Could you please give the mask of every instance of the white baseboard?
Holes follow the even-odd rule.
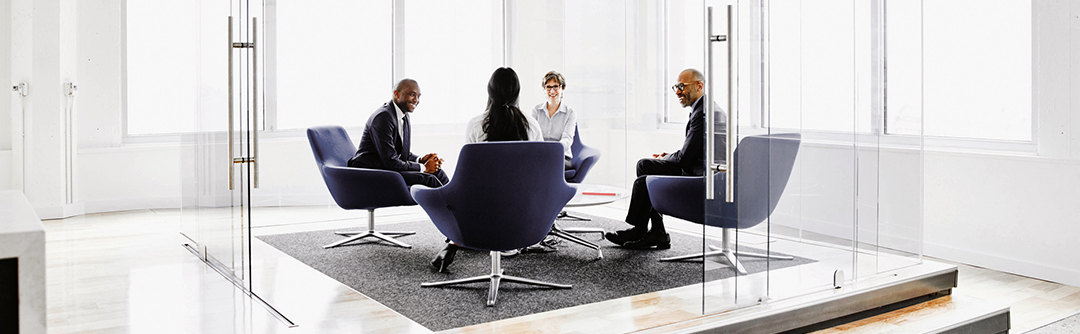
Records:
[[[154,197],[148,197],[102,200],[97,200],[83,201],[82,203],[85,209],[84,214],[108,212],[153,209],[159,209],[180,208],[180,197],[176,196],[156,196]]]
[[[1009,273],[1045,280],[1073,286],[1080,286],[1080,271],[1069,268],[1063,268],[1034,263],[1028,260],[1015,259],[992,255],[976,251],[955,248],[950,246],[926,242],[924,255],[928,256]]]
[[[78,212],[61,217],[57,214],[47,217],[39,207],[38,212],[44,219],[66,218],[74,215],[96,213],[134,210],[155,209],[177,209],[181,207],[181,200],[179,196],[159,196],[155,197],[148,197],[106,200],[95,200],[78,203]],[[326,205],[333,202],[327,194],[304,194],[296,195],[253,196],[252,200],[256,207],[273,206],[299,206]],[[202,205],[211,207],[226,206],[231,204],[229,196],[209,198]],[[54,213],[54,211],[47,211],[47,213]]]
[[[86,213],[85,212],[84,203],[75,203],[73,204],[68,204],[60,206],[34,207],[34,209],[38,215],[42,220],[67,218]]]

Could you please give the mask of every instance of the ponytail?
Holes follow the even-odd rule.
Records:
[[[488,111],[482,122],[482,129],[486,136],[485,141],[515,141],[528,140],[529,125],[525,115],[516,105],[520,90],[520,84],[516,74],[511,68],[503,67],[495,70],[488,84]]]

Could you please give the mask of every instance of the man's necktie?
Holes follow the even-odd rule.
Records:
[[[401,154],[403,158],[409,156],[411,149],[411,124],[409,114],[405,112],[403,119],[402,130],[402,150]]]

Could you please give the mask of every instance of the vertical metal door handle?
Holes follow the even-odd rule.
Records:
[[[726,133],[727,144],[726,159],[727,163],[726,178],[726,196],[725,201],[729,203],[733,203],[735,198],[735,185],[734,187],[736,158],[734,152],[738,143],[737,131],[738,127],[737,122],[737,87],[738,83],[737,78],[737,59],[736,45],[737,41],[736,37],[737,33],[736,15],[734,5],[728,5],[728,30],[727,35],[728,57],[728,66],[729,70],[728,77],[729,82],[728,91],[728,115]]]
[[[706,54],[705,73],[707,74],[706,83],[705,117],[705,141],[706,145],[705,152],[705,165],[706,200],[713,200],[715,191],[714,180],[714,169],[712,166],[715,160],[715,144],[714,140],[715,132],[714,126],[715,122],[713,103],[713,87],[712,44],[713,40],[712,27],[712,13],[713,7],[709,6],[706,12],[705,50]]]
[[[234,172],[233,127],[234,127],[233,120],[234,115],[233,104],[233,48],[233,35],[232,16],[228,16],[228,21],[228,80],[228,128],[227,132],[228,138],[228,157],[227,161],[229,166],[229,190],[233,190],[234,179]]]
[[[734,194],[735,160],[734,151],[737,144],[736,125],[737,91],[737,70],[735,40],[736,28],[734,6],[728,4],[727,9],[728,24],[727,35],[721,35],[713,36],[712,31],[712,7],[708,7],[706,13],[706,65],[705,70],[707,74],[706,83],[707,89],[706,102],[706,172],[705,176],[706,188],[706,200],[714,200],[715,186],[714,176],[717,169],[723,169],[725,173],[725,202],[734,203]],[[712,42],[727,42],[728,48],[728,101],[726,131],[726,166],[714,166],[715,154],[715,119],[713,101],[713,57]]]
[[[251,46],[252,64],[252,107],[251,111],[252,115],[253,148],[251,159],[254,171],[254,179],[253,184],[255,189],[259,187],[259,167],[258,150],[259,142],[258,138],[259,128],[258,116],[259,112],[258,105],[259,94],[258,85],[257,46],[259,44],[257,40],[257,18],[253,17],[251,30],[252,32]]]

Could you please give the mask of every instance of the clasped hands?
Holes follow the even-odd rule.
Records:
[[[443,160],[438,157],[436,153],[428,153],[418,160],[423,164],[425,169],[424,172],[427,173],[434,173],[440,169],[443,162]]]

